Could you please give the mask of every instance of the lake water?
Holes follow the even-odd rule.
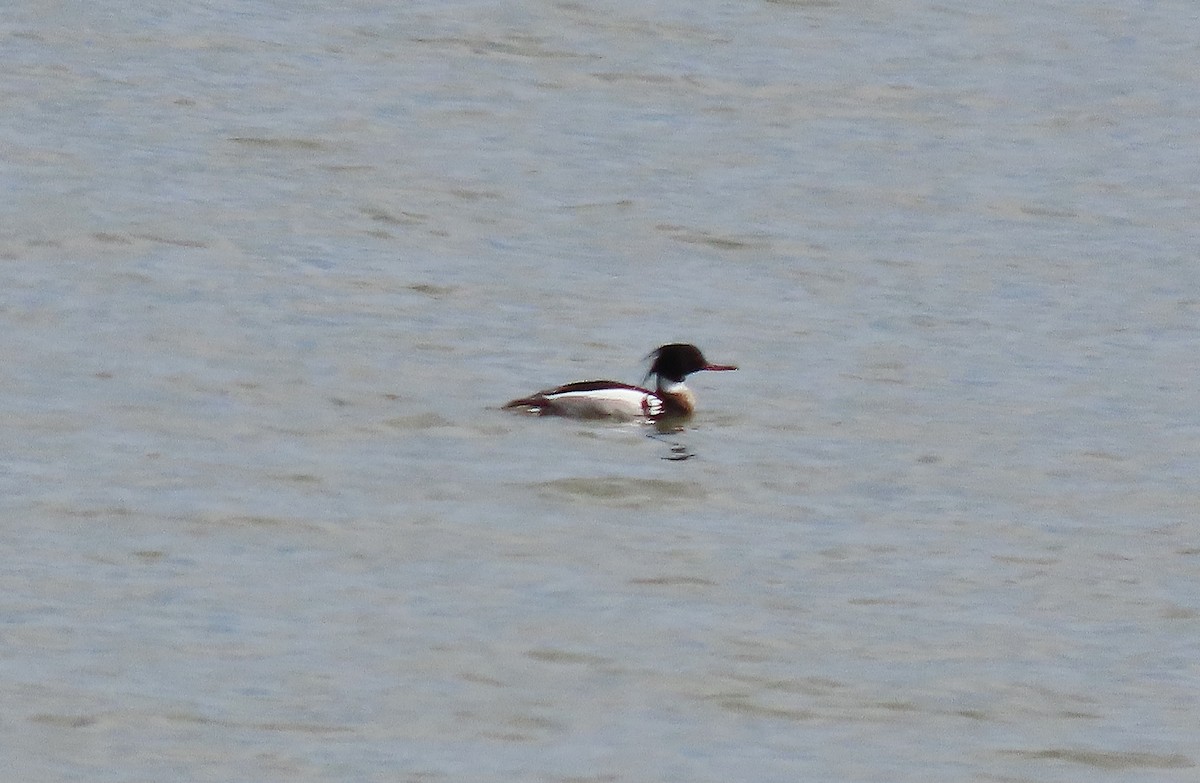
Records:
[[[1200,70],[1200,17],[1193,2],[1042,2],[970,7],[898,0],[765,2],[217,3],[28,4],[0,20],[0,360],[0,743],[12,780],[677,781],[1195,781],[1200,774],[1200,327]],[[642,427],[528,418],[497,409],[507,399],[565,381],[601,377],[640,381],[646,352],[666,341],[691,341],[741,372],[694,376],[700,411],[685,432],[656,440]]]

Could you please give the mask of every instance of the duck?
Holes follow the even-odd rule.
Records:
[[[544,390],[509,401],[502,407],[540,416],[556,416],[580,419],[607,419],[657,421],[690,417],[695,412],[696,398],[684,382],[687,376],[700,371],[734,371],[738,366],[711,363],[695,345],[684,343],[672,343],[660,346],[645,357],[651,364],[642,384],[647,383],[651,377],[655,378],[654,389],[609,380],[579,381]]]

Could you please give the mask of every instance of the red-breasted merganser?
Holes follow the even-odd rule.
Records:
[[[684,378],[693,372],[737,370],[736,366],[711,364],[694,345],[676,343],[661,346],[645,358],[654,360],[643,382],[652,375],[656,377],[656,390],[607,380],[575,382],[510,401],[503,407],[522,409],[537,415],[553,415],[580,418],[658,419],[690,417],[695,407],[695,397],[684,383]]]

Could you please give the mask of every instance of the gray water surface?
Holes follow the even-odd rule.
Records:
[[[0,746],[14,780],[672,781],[1195,781],[1200,760],[1200,494],[1197,215],[1200,211],[1200,23],[1192,2],[1049,2],[970,7],[915,2],[289,3],[39,5],[9,10],[0,24],[0,558]],[[640,426],[533,419],[498,410],[505,400],[572,379],[639,380],[652,347],[681,339],[742,370],[693,378],[701,410],[685,432],[655,440]]]

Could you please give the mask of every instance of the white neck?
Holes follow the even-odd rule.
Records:
[[[684,382],[680,381],[673,381],[659,376],[657,379],[657,387],[659,391],[670,394],[681,394],[689,391]]]

